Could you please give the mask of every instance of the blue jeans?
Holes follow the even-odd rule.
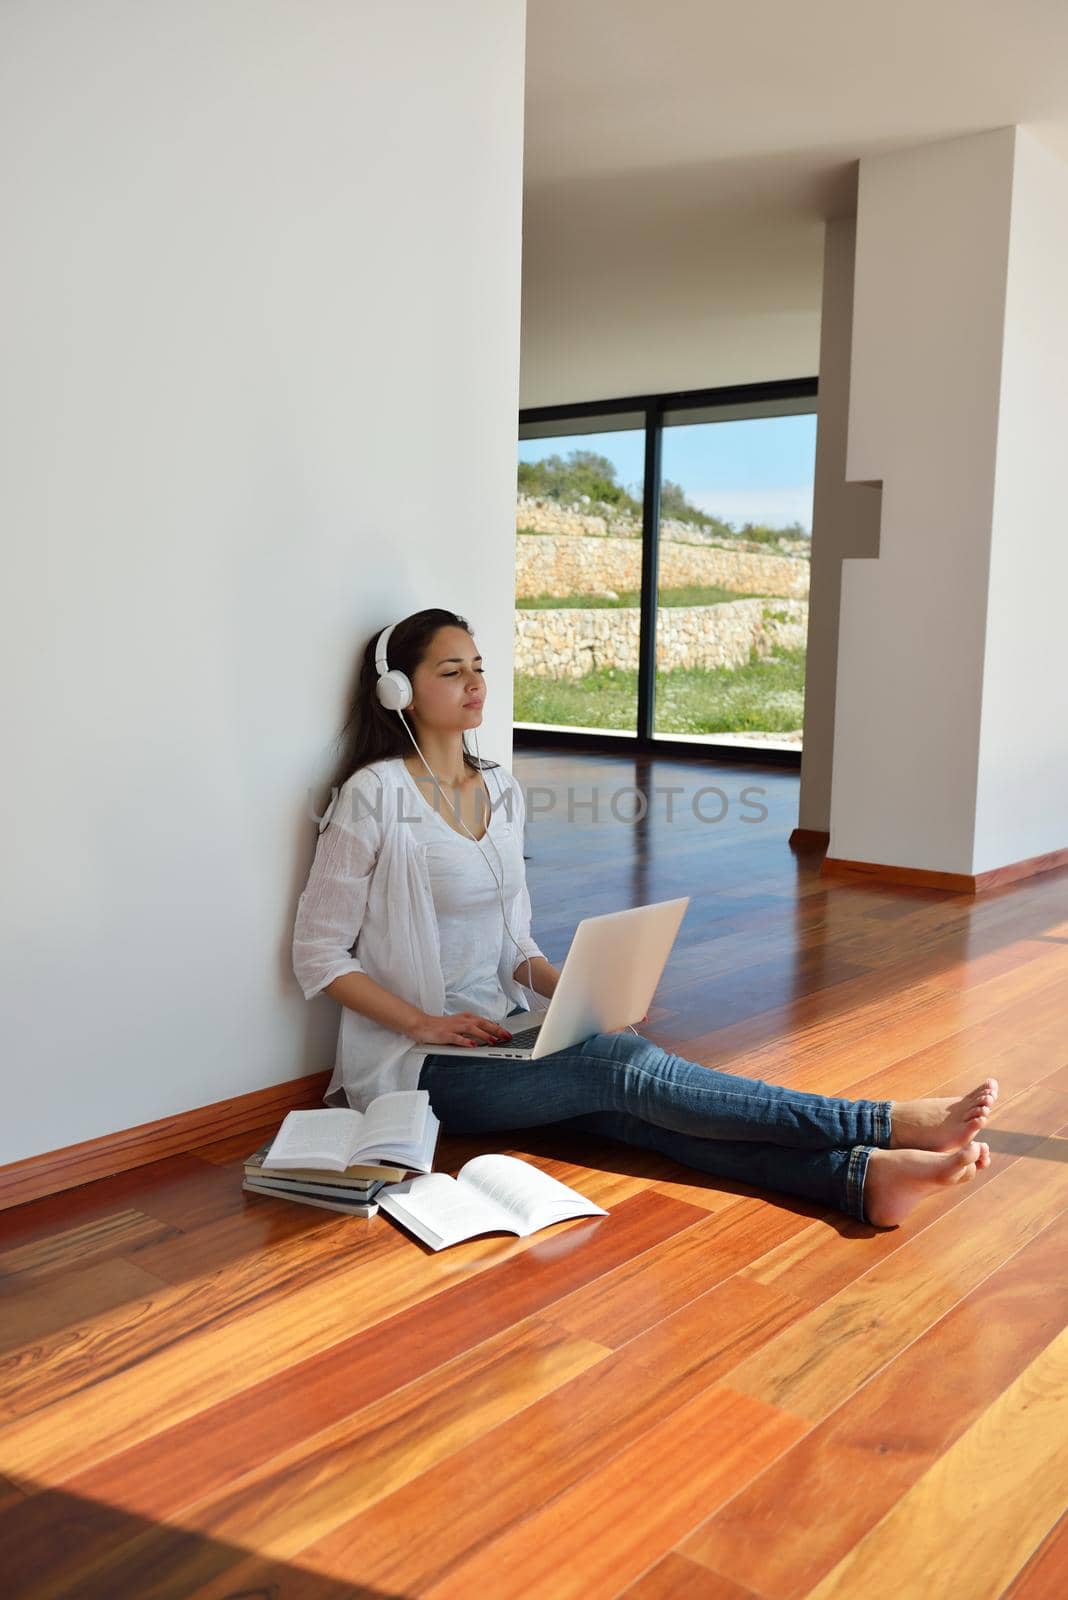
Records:
[[[706,1068],[669,1052],[638,1035],[626,1031],[594,1035],[578,1045],[529,1061],[428,1054],[418,1079],[446,1133],[473,1134],[554,1124],[653,1150],[707,1174],[828,1204],[864,1222],[864,1185],[871,1148],[890,1146],[891,1102],[830,1098]]]

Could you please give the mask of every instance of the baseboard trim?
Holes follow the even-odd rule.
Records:
[[[907,886],[932,888],[973,895],[1005,886],[1041,873],[1068,866],[1068,848],[1029,858],[978,874],[960,874],[829,857],[825,857],[820,869],[821,876]]]
[[[998,887],[1045,872],[1068,866],[1068,848],[1033,857],[979,874],[976,879],[977,889],[984,890]]]
[[[320,1106],[330,1073],[320,1072],[66,1147],[0,1166],[0,1210],[130,1169],[256,1128],[293,1109]]]
[[[791,833],[788,841],[790,848],[826,848],[829,844],[829,831],[795,827]]]

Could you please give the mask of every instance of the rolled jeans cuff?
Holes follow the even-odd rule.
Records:
[[[880,1148],[890,1148],[892,1127],[891,1111],[892,1101],[871,1101],[873,1128],[872,1144]]]
[[[843,1208],[847,1214],[863,1222],[867,1221],[864,1205],[864,1194],[866,1175],[869,1159],[872,1152],[870,1146],[856,1146],[851,1149],[845,1175],[845,1202]]]

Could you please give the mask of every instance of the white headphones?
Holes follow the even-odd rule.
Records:
[[[427,762],[403,713],[412,703],[413,695],[412,685],[407,675],[399,670],[389,668],[387,656],[388,641],[397,624],[391,624],[381,632],[375,646],[375,664],[378,675],[375,687],[378,701],[385,709],[397,712],[428,773],[450,806],[460,825],[475,843],[492,874],[498,893],[505,928],[518,954],[522,957],[523,951],[510,926],[505,908],[504,885],[505,868],[495,842],[490,836],[488,822],[484,837],[492,846],[501,870],[499,877],[479,839],[471,831]],[[530,959],[527,955],[527,987],[532,989]],[[478,749],[477,730],[473,729],[477,758],[481,772],[481,759]]]
[[[393,624],[382,630],[375,647],[375,663],[378,674],[376,692],[379,703],[386,709],[399,712],[411,705],[413,695],[412,687],[407,675],[400,671],[388,669],[387,652],[388,641],[397,624]]]

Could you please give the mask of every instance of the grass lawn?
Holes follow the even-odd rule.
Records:
[[[784,732],[800,730],[803,720],[805,650],[778,648],[775,659],[761,661],[752,656],[748,665],[735,669],[683,669],[657,674],[655,724],[658,733]],[[603,669],[576,680],[557,680],[516,673],[514,718],[518,721],[629,730],[635,725],[637,700],[637,672]]]
[[[640,603],[639,591],[620,591],[616,599],[610,599],[594,594],[573,594],[558,596],[545,594],[516,600],[516,609],[597,608],[637,608]],[[752,598],[779,598],[770,596],[742,593],[715,585],[690,585],[678,587],[660,587],[658,594],[658,604],[663,607],[710,605]]]

